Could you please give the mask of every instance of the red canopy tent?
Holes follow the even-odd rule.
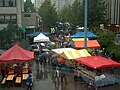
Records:
[[[108,67],[116,66],[120,66],[120,63],[118,63],[110,59],[99,56],[90,56],[86,57],[82,57],[74,60],[77,62],[84,64],[89,67],[93,69],[100,69]]]
[[[20,45],[15,44],[15,45],[5,52],[0,56],[0,62],[19,62],[33,60],[34,58],[34,53],[30,51],[24,49],[19,46]]]

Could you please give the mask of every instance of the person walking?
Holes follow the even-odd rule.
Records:
[[[59,88],[59,81],[60,73],[58,68],[57,66],[54,74],[55,87],[57,87],[58,86]]]
[[[63,86],[64,81],[66,85],[67,83],[67,81],[66,74],[62,72],[61,75],[61,83]]]
[[[66,85],[67,83],[66,73],[67,74],[66,68],[62,68],[61,71],[62,69],[61,74],[61,84],[63,84],[65,82]]]
[[[27,88],[27,90],[32,90],[32,86],[33,82],[32,83],[33,79],[32,81],[32,76],[33,75],[29,74],[26,80]]]
[[[74,70],[74,80],[77,81],[77,78],[78,72],[76,67]]]

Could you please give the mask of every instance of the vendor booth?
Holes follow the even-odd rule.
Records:
[[[32,73],[30,62],[27,61],[31,61],[34,60],[34,53],[30,51],[26,50],[22,48],[17,44],[15,44],[15,45],[5,52],[0,56],[0,62],[2,66],[1,65],[2,71],[1,70],[2,77],[1,86],[11,86],[15,83],[16,84],[22,84],[24,80],[25,81],[26,80],[29,73]]]
[[[30,51],[24,49],[19,46],[20,45],[15,44],[15,45],[5,52],[0,56],[0,62],[19,62],[33,60],[34,58],[34,53]]]
[[[74,38],[85,38],[85,32],[77,32],[77,33],[69,37]],[[89,31],[87,33],[87,38],[92,39],[96,39],[97,37],[98,36],[93,33]]]
[[[68,66],[70,67],[74,67],[75,66],[74,61],[74,59],[78,58],[83,57],[91,56],[86,49],[77,50],[72,48],[61,48],[57,49],[52,49],[53,52],[59,55],[59,57],[63,58],[64,59],[64,63]]]
[[[32,42],[49,42],[50,41],[49,37],[45,36],[44,34],[40,33],[38,36],[34,37],[34,41]]]
[[[97,40],[87,40],[87,48],[100,48],[100,45]],[[84,48],[84,41],[74,41],[73,47],[77,49],[81,49]]]
[[[99,56],[90,56],[86,57],[82,57],[74,60],[76,61],[74,62],[78,62],[79,64],[78,69],[80,72],[80,74],[83,80],[87,82],[85,83],[90,83],[96,85],[94,86],[99,87],[109,85],[114,84],[118,82],[118,78],[116,76],[110,68],[115,67],[116,67],[120,66],[120,63],[118,63],[110,59]]]

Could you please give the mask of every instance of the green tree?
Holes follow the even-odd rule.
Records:
[[[27,12],[34,12],[35,11],[34,6],[34,4],[30,1],[32,0],[26,0],[26,2],[24,2],[24,11]]]
[[[9,25],[5,28],[3,28],[5,29],[0,31],[0,37],[1,35],[0,42],[3,44],[1,45],[10,44],[14,41],[14,42],[18,39],[20,38],[20,32],[17,25],[11,24],[7,24]]]
[[[81,0],[75,0],[73,4],[72,5],[72,15],[71,13],[72,17],[71,21],[74,27],[75,27],[79,25],[79,26],[83,26],[83,19],[84,21],[83,16],[84,16],[83,11],[83,3],[82,5]]]
[[[106,50],[107,53],[108,51],[110,55],[115,55],[113,56],[116,58],[112,59],[117,61],[120,60],[120,56],[119,58],[120,54],[120,49],[119,45],[116,45],[114,40],[115,36],[115,33],[112,32],[108,30],[102,30],[95,28],[97,29],[93,31],[97,36],[98,34],[98,41],[100,44],[102,48],[103,46]]]
[[[98,40],[101,46],[105,48],[109,47],[110,46],[115,46],[114,40],[115,34],[112,32],[108,30],[103,30],[97,29],[93,32],[98,35]]]
[[[70,22],[71,20],[71,16],[72,12],[71,11],[71,6],[69,5],[68,7],[64,7],[59,13],[59,21],[65,22],[66,21]]]
[[[60,12],[60,17],[64,23],[64,21],[67,21],[71,23],[73,28],[75,28],[77,25],[82,26],[83,26],[83,5],[80,0],[75,0],[73,4],[71,6],[69,5],[68,7],[64,7]]]
[[[56,21],[57,23],[58,17],[57,12],[55,6],[54,8],[55,5],[54,4],[52,5],[50,0],[45,0],[43,4],[41,6],[38,11],[39,16],[42,18],[42,24],[44,27],[45,28],[49,28],[54,27],[55,23]]]
[[[89,28],[99,26],[102,22],[102,24],[106,24],[108,20],[106,20],[105,16],[107,15],[106,10],[107,5],[105,4],[105,0],[88,0],[88,26],[91,27]]]

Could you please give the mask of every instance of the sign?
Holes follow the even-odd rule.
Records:
[[[22,28],[22,33],[26,33],[26,29],[24,28]]]

